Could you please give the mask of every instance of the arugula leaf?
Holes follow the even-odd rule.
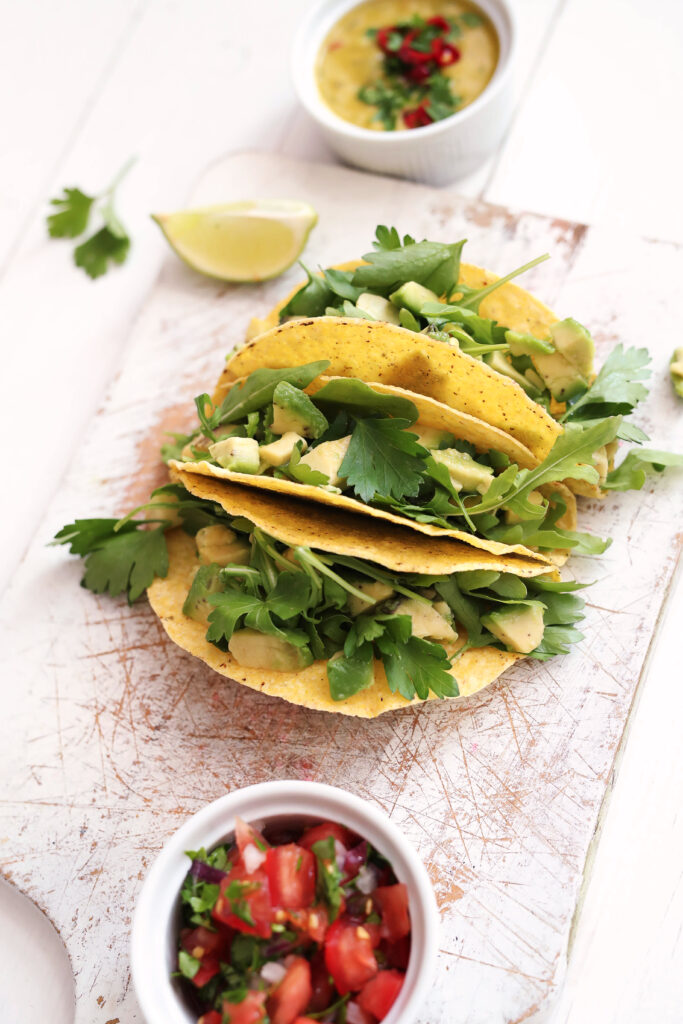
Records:
[[[498,325],[496,321],[481,316],[475,311],[460,304],[445,304],[433,302],[426,302],[421,309],[419,314],[439,323],[443,321],[450,324],[459,324],[471,334],[472,338],[464,337],[457,333],[457,339],[461,348],[466,349],[469,342],[470,347],[475,348],[472,339],[481,345],[486,346],[486,351],[507,349],[509,345],[506,339],[506,328]]]
[[[348,655],[343,653],[339,656],[329,660],[327,666],[327,674],[331,698],[336,701],[341,701],[365,689],[373,683],[372,667],[373,661],[373,648],[371,643],[366,642],[358,646],[352,654]]]
[[[411,240],[399,248],[381,249],[366,253],[363,257],[367,264],[356,268],[351,282],[362,289],[386,296],[408,281],[416,281],[439,294],[449,294],[455,286],[459,272],[459,260],[464,241],[452,244],[424,241],[418,243]]]
[[[330,268],[323,271],[323,278],[331,292],[343,299],[345,299],[355,304],[362,293],[362,289],[353,285],[352,283],[353,271],[344,271],[334,268]]]
[[[478,312],[481,302],[490,294],[505,284],[541,263],[549,259],[550,255],[547,253],[539,257],[512,271],[506,275],[497,279],[481,289],[470,291],[460,300],[460,306],[474,310]]]
[[[161,445],[160,454],[162,460],[166,465],[172,460],[180,461],[182,457],[182,453],[185,446],[194,440],[197,435],[196,431],[190,434],[186,434],[171,432],[167,432],[166,436],[173,439],[171,441],[165,442]]]
[[[491,638],[489,634],[485,632],[482,626],[479,606],[476,601],[465,596],[460,588],[461,577],[466,576],[466,572],[451,576],[447,581],[434,585],[437,592],[449,606],[457,622],[461,624],[467,632],[468,646],[473,647],[485,646]]]
[[[401,396],[376,392],[366,382],[353,378],[339,378],[330,381],[312,396],[314,404],[333,404],[356,414],[376,413],[385,416],[401,417],[411,425],[418,419],[418,410],[413,402]]]
[[[301,262],[299,263],[307,276],[307,282],[296,292],[285,306],[280,310],[279,317],[281,322],[288,317],[314,317],[321,316],[328,305],[332,302],[334,294],[324,277],[312,274],[310,270]]]
[[[64,188],[63,195],[50,200],[50,204],[57,208],[56,212],[47,217],[48,232],[51,238],[73,238],[83,233],[87,227],[92,206],[96,200],[96,196],[89,196],[77,188]]]
[[[93,279],[104,275],[110,267],[110,263],[121,264],[126,260],[130,246],[130,238],[126,235],[118,235],[113,233],[110,228],[105,226],[76,248],[74,252],[74,261],[76,266],[80,267]]]
[[[272,401],[273,395],[278,383],[285,381],[301,389],[306,387],[330,365],[329,360],[321,360],[296,367],[272,370],[264,368],[252,372],[243,382],[234,384],[220,405],[211,416],[210,424],[213,429],[222,424],[234,422],[245,417],[249,413],[259,410]]]
[[[683,467],[683,455],[662,451],[646,449],[631,450],[620,465],[611,471],[602,486],[606,490],[624,491],[632,489],[642,489],[649,471],[663,472],[666,466]]]
[[[566,412],[560,418],[561,422],[576,419],[588,419],[620,414],[627,415],[648,393],[647,387],[640,382],[650,377],[650,371],[647,367],[652,359],[646,349],[624,348],[620,342],[612,351],[588,390],[570,404]]]
[[[302,452],[302,446],[301,442],[297,442],[291,456],[286,468],[288,474],[294,479],[303,484],[314,486],[324,486],[329,484],[329,477],[320,471],[314,470],[306,464],[300,463]]]
[[[537,660],[546,661],[555,656],[568,653],[570,645],[581,641],[585,637],[582,633],[570,626],[549,625],[545,628],[542,641],[527,657]]]
[[[311,848],[316,857],[318,867],[317,876],[317,886],[320,898],[329,906],[329,919],[332,923],[337,917],[340,909],[343,894],[341,888],[342,874],[337,864],[334,838],[330,836],[326,839],[317,841]]]
[[[344,477],[362,500],[367,503],[377,494],[397,499],[418,493],[424,468],[424,460],[429,453],[420,446],[416,435],[410,434],[404,429],[411,424],[406,419],[389,419],[366,419],[358,420],[352,434],[348,449],[339,470],[340,476]]]

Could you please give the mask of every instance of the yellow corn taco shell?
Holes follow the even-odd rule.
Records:
[[[410,520],[389,510],[369,506],[354,497],[332,493],[321,488],[275,477],[241,473],[219,467],[205,461],[183,463],[172,460],[169,465],[173,469],[197,475],[235,482],[273,493],[290,494],[332,507],[344,509],[408,528],[434,538],[451,538],[497,554],[526,554],[543,561],[557,563],[556,558],[532,553],[522,544],[507,544],[477,537],[456,528],[445,529],[437,525]],[[428,397],[391,385],[373,382],[369,385],[378,392],[407,398],[415,404],[418,410],[417,427],[449,431],[457,438],[473,444],[478,451],[497,450],[505,454],[522,468],[531,468],[538,463],[533,455],[523,444],[500,429]],[[564,528],[575,529],[575,500],[565,488],[561,490],[568,510],[560,523]],[[321,376],[306,390],[312,394],[324,386],[332,378]]]
[[[244,516],[268,533],[290,546],[305,545],[320,551],[371,559],[385,568],[399,572],[446,573],[476,569],[494,569],[529,578],[547,572],[547,567],[531,558],[515,555],[500,557],[448,539],[438,541],[340,510],[302,503],[290,496],[278,497],[222,481],[196,476],[180,470],[170,474],[196,496],[219,504],[232,516]],[[183,615],[182,606],[199,564],[194,540],[179,529],[168,532],[169,571],[165,579],[157,578],[147,591],[150,602],[171,640],[219,673],[246,686],[309,708],[368,718],[375,717],[384,712],[422,703],[418,700],[408,701],[390,691],[381,663],[376,663],[373,685],[345,701],[337,702],[330,697],[325,661],[319,661],[296,673],[241,667],[230,654],[221,651],[205,639],[206,626]],[[488,686],[522,656],[488,647],[465,652],[452,669],[460,687],[460,700]],[[446,648],[451,654],[466,642],[462,635],[457,644]]]

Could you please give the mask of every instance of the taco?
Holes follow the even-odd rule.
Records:
[[[149,602],[172,640],[218,672],[249,687],[310,708],[367,717],[436,698],[463,698],[479,691],[523,656],[545,661],[581,638],[575,626],[584,603],[571,593],[579,585],[561,582],[547,567],[524,555],[496,555],[450,539],[434,540],[382,522],[309,503],[175,470],[171,473],[177,484],[161,489],[161,499],[177,498],[182,527],[167,532],[168,571],[149,586]]]
[[[195,433],[183,437],[168,465],[195,474],[243,483],[262,490],[293,495],[404,526],[433,537],[450,537],[496,553],[529,553],[531,547],[541,561],[557,560],[556,550],[596,552],[605,548],[598,539],[576,532],[576,503],[573,494],[559,481],[568,474],[597,481],[597,471],[588,464],[597,434],[611,436],[604,425],[591,432],[566,431],[541,464],[519,441],[499,429],[426,396],[383,383],[367,383],[356,378],[323,376],[326,360],[300,366],[257,370],[227,390],[220,405],[212,407],[206,394],[195,399],[200,419]]]
[[[313,274],[263,318],[251,321],[247,345],[229,359],[216,394],[219,399],[224,385],[258,365],[277,366],[267,349],[274,339],[289,344],[297,333],[271,334],[294,318],[322,317],[356,321],[356,333],[364,348],[380,349],[350,371],[367,380],[382,380],[428,394],[510,432],[542,460],[563,424],[594,422],[615,415],[628,417],[647,394],[648,350],[616,345],[599,371],[594,368],[594,343],[588,330],[571,317],[562,320],[537,298],[511,280],[548,257],[542,257],[502,277],[460,260],[464,241],[452,244],[401,238],[396,230],[379,226],[373,250],[360,259]],[[568,480],[575,493],[596,497],[623,486],[623,475],[614,467],[617,439],[599,446],[593,455],[598,481]],[[333,350],[330,373],[347,374],[341,333],[335,346],[330,327],[324,329]],[[623,421],[617,435],[621,440],[640,443],[648,438],[637,426]],[[410,350],[404,331],[419,335],[419,346]],[[655,459],[640,460],[648,470],[658,465]],[[311,358],[304,350],[296,350],[300,360]],[[384,375],[377,374],[377,359],[384,365]]]

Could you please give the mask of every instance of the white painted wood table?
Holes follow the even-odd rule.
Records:
[[[0,132],[0,332],[4,352],[0,388],[6,486],[0,521],[6,542],[0,550],[0,587],[10,581],[85,428],[118,367],[133,318],[158,269],[163,246],[145,214],[182,204],[192,181],[206,163],[227,151],[268,149],[299,157],[331,159],[294,101],[286,72],[288,44],[306,0],[243,5],[233,0],[171,3],[158,0],[69,0],[64,4],[1,2],[4,30],[0,39]],[[520,4],[520,107],[506,144],[492,162],[453,192],[623,230],[625,238],[641,235],[683,242],[683,208],[677,193],[683,170],[678,105],[683,83],[678,57],[683,40],[683,8],[675,1],[524,0]],[[679,585],[653,654],[597,853],[563,992],[547,1018],[554,1024],[642,1024],[680,1021],[683,990],[681,955],[683,828],[679,811],[683,787],[678,751],[682,702],[678,625],[683,619],[683,588]],[[136,151],[140,159],[122,195],[122,212],[136,243],[127,267],[93,284],[70,266],[67,246],[44,241],[44,201],[67,183],[97,190]],[[645,73],[633,73],[646,54],[657,54]],[[671,346],[681,343],[676,324],[671,323]],[[3,800],[11,802],[11,780],[7,779]],[[112,1017],[102,1005],[102,1024]]]

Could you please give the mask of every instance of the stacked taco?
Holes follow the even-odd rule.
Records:
[[[434,698],[461,698],[481,690],[521,657],[543,660],[565,653],[578,640],[583,601],[573,593],[581,585],[561,579],[558,570],[570,553],[600,554],[609,542],[577,530],[577,494],[597,496],[643,484],[646,469],[683,462],[678,456],[636,448],[614,469],[618,439],[642,443],[644,434],[624,420],[645,393],[646,352],[617,348],[598,374],[593,371],[593,343],[587,331],[574,320],[558,321],[544,305],[506,279],[460,263],[461,245],[420,242],[379,227],[374,251],[359,261],[313,275],[263,320],[253,325],[248,343],[230,355],[215,390],[196,396],[196,428],[163,447],[172,482],[155,493],[141,518],[78,520],[55,537],[86,559],[85,586],[135,600],[145,589],[171,640],[222,674],[252,688],[310,707],[367,717]]]

